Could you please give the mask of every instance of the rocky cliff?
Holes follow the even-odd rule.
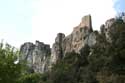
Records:
[[[81,22],[78,26],[74,27],[73,31],[67,37],[66,35],[62,33],[58,33],[52,48],[48,45],[38,41],[37,40],[35,44],[28,42],[23,44],[20,49],[21,57],[22,60],[26,60],[27,64],[30,68],[30,72],[34,72],[43,73],[52,70],[48,73],[50,73],[51,81],[56,78],[55,82],[58,78],[58,81],[62,78],[63,78],[67,77],[68,81],[70,79],[72,80],[78,78],[76,83],[124,83],[125,81],[125,77],[124,68],[125,68],[124,64],[125,58],[124,56],[125,50],[124,51],[125,45],[125,18],[120,19],[112,18],[108,20],[103,24],[100,27],[100,31],[93,31],[92,26],[91,17],[92,16],[88,15],[82,18]],[[64,65],[58,66],[59,61],[65,61],[66,56],[68,56],[68,53],[71,53],[70,57],[68,57],[69,61],[70,65],[71,69],[67,69],[67,65]],[[76,55],[72,53],[75,53],[76,53],[77,57],[72,61],[74,62],[71,62],[73,57],[71,57],[72,55]],[[56,69],[51,69],[53,65],[54,64],[58,65],[54,68],[58,68],[56,72]],[[73,75],[74,75],[74,72],[76,77],[70,78],[69,77]],[[71,64],[74,64],[77,60],[77,63],[71,67]],[[64,83],[64,79],[60,81]],[[63,67],[66,67],[66,69],[63,69]],[[58,76],[62,76],[59,79]],[[59,67],[63,66],[62,69]],[[67,75],[67,72],[71,72],[69,73]],[[80,81],[81,78],[83,82]],[[71,82],[66,82],[69,83],[73,83]],[[64,63],[66,62],[62,62],[62,64]],[[58,71],[60,69],[62,71]],[[74,69],[73,70],[73,71],[70,70]],[[61,75],[64,74],[64,76]],[[60,83],[60,82],[58,82],[56,83]]]
[[[42,73],[43,72],[48,71],[49,67],[48,62],[49,64],[49,59],[51,51],[50,46],[41,42],[37,41],[36,40],[35,44],[28,42],[23,44],[20,49],[21,57],[22,60],[26,60],[28,65],[30,68],[30,72],[38,72]]]
[[[55,41],[52,47],[52,49],[50,49],[49,45],[47,45],[41,42],[37,41],[36,42],[35,44],[28,42],[23,44],[20,49],[20,54],[21,52],[22,56],[21,58],[27,61],[29,66],[34,70],[32,71],[39,72],[44,72],[48,70],[48,67],[51,67],[51,65],[56,63],[59,60],[64,57],[67,52],[71,52],[74,51],[78,53],[79,53],[80,49],[84,47],[85,44],[89,44],[87,45],[91,46],[96,43],[95,39],[96,37],[94,32],[93,31],[92,27],[91,16],[89,15],[82,17],[81,23],[78,26],[74,27],[74,29],[72,33],[70,35],[66,36],[62,33],[58,33],[56,39],[55,37]]]
[[[77,53],[80,53],[78,52],[82,49],[80,48],[83,48],[85,44],[89,44],[87,45],[92,46],[94,43],[95,45],[96,39],[95,39],[96,37],[94,32],[93,32],[91,20],[91,16],[89,15],[85,16],[84,16],[81,21],[81,22],[78,26],[74,27],[73,31],[72,32],[72,33],[65,37],[65,34],[61,33],[58,33],[52,48],[51,59],[53,63],[54,63],[64,56],[65,56],[66,53],[74,51]]]
[[[84,45],[88,45],[90,48],[92,47],[100,41],[99,37],[101,34],[101,37],[111,43],[112,41],[111,36],[110,38],[110,33],[114,31],[114,28],[110,27],[112,26],[112,24],[117,20],[113,18],[106,21],[107,22],[100,27],[100,32],[96,31],[93,31],[92,27],[92,23],[91,16],[89,15],[83,17],[80,24],[73,29],[72,33],[67,36],[64,36],[66,35],[62,33],[58,33],[54,43],[51,50],[50,46],[38,41],[37,40],[35,44],[28,42],[23,44],[20,49],[20,53],[22,54],[21,59],[26,60],[31,69],[36,72],[40,72],[42,73],[49,70],[53,64],[57,63],[56,62],[64,57],[66,53],[73,52],[80,53],[80,50],[86,46]]]
[[[29,66],[36,72],[44,72],[49,70],[49,68],[59,60],[63,58],[65,55],[65,54],[73,51],[77,53],[79,53],[82,48],[84,48],[85,44],[86,44],[91,47],[92,46],[96,43],[96,36],[97,34],[94,30],[93,32],[92,25],[91,17],[90,15],[86,15],[88,16],[84,16],[81,20],[81,23],[73,29],[72,33],[67,36],[64,36],[66,35],[62,33],[58,33],[56,39],[55,37],[55,41],[52,47],[52,49],[50,49],[49,45],[47,45],[41,42],[37,41],[36,40],[36,44],[30,43],[31,42],[25,43],[21,46],[21,47],[20,51],[22,55],[22,59],[28,60],[27,61]]]

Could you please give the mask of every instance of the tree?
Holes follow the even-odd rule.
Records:
[[[19,80],[19,83],[39,83],[41,78],[41,74],[37,73],[29,73],[22,75]]]
[[[123,16],[125,16],[125,12],[121,12],[117,14],[116,19],[117,20],[123,20]]]
[[[54,65],[50,74],[50,79],[48,79],[52,82],[50,83],[76,83],[76,77],[75,79],[77,64],[78,60],[78,56],[79,56],[77,53],[73,52],[69,53],[66,53],[66,55],[63,59],[58,62],[56,62],[58,63]]]
[[[0,83],[17,83],[18,79],[20,78],[22,70],[23,66],[22,68],[23,65],[21,61],[19,63],[17,60],[18,55],[18,51],[14,50],[16,49],[12,47],[8,44],[4,45],[3,43],[0,43]]]

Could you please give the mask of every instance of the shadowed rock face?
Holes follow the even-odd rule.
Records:
[[[62,47],[63,47],[62,43],[64,38],[65,38],[65,35],[62,33],[58,33],[56,38],[55,41],[55,42],[52,47],[51,54],[51,61],[50,59],[51,63],[56,63],[56,61],[61,59],[63,56],[63,51]]]
[[[25,43],[21,46],[20,50],[21,56],[22,54],[21,59],[28,61],[27,62],[29,67],[35,72],[42,72],[40,73],[47,71],[49,66],[48,62],[49,64],[49,59],[51,50],[49,45],[43,43],[38,41],[37,40],[35,44],[29,42]]]

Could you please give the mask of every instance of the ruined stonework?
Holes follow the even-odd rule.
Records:
[[[49,59],[51,50],[49,45],[43,43],[38,41],[37,40],[35,44],[28,42],[23,44],[20,49],[20,52],[22,56],[21,55],[21,59],[26,60],[28,65],[32,71],[33,72],[38,72],[42,73],[48,71],[49,67],[48,69],[49,65]]]
[[[92,26],[91,20],[91,16],[90,15],[86,15],[88,16],[83,17],[79,25],[75,27],[74,28],[72,32],[68,36],[64,36],[66,35],[62,33],[58,33],[53,44],[52,48],[48,45],[38,41],[37,40],[35,44],[28,42],[23,44],[20,49],[21,56],[20,59],[27,61],[27,65],[29,66],[30,70],[30,72],[34,72],[43,73],[48,71],[52,72],[55,70],[51,71],[53,64],[55,64],[66,56],[66,53],[73,52],[75,52],[79,54],[81,59],[77,59],[83,61],[78,61],[78,64],[77,64],[79,67],[79,69],[77,68],[79,74],[80,74],[81,69],[84,68],[87,73],[87,79],[89,75],[89,73],[94,75],[94,77],[97,79],[98,83],[124,83],[125,76],[123,74],[125,73],[121,72],[117,73],[113,73],[111,69],[105,66],[110,66],[110,64],[113,64],[114,67],[116,63],[114,63],[113,58],[115,53],[116,60],[117,62],[117,58],[116,55],[120,55],[121,51],[117,53],[113,52],[116,50],[116,52],[120,50],[121,50],[121,46],[123,49],[124,43],[121,43],[122,40],[124,42],[124,36],[125,30],[124,28],[125,24],[123,24],[122,29],[118,26],[116,26],[116,23],[119,22],[119,19],[112,18],[106,21],[105,24],[101,25],[100,27],[100,31],[93,31]],[[100,65],[97,64],[99,62],[103,63],[104,60],[103,68],[102,66],[99,70],[95,68],[91,70],[95,72],[92,73],[89,69],[89,71],[86,71],[86,69],[92,68],[93,66],[92,62],[94,62],[94,64],[96,63],[97,65],[96,66],[98,67],[102,65],[98,64]],[[115,50],[111,52],[114,54],[108,55],[108,54],[112,49]],[[124,58],[124,52],[122,56],[118,56],[118,58]],[[124,66],[120,66],[120,70],[124,70]],[[113,39],[114,35],[116,39],[114,41]],[[86,66],[83,67],[84,63],[88,63],[84,65]],[[119,48],[117,45],[120,45],[120,49]],[[109,62],[105,62],[106,59]],[[80,63],[82,66],[79,66]],[[91,62],[90,60],[94,60]],[[112,68],[116,68],[111,66]],[[95,83],[97,82],[93,82],[91,83]],[[124,18],[123,21],[125,22]],[[112,42],[115,41],[115,43]],[[92,77],[91,74],[90,77]],[[122,21],[121,19],[120,22]],[[120,42],[121,44],[118,43]],[[51,75],[54,76],[56,75]],[[117,39],[118,37],[118,41]],[[95,52],[94,50],[95,48]],[[103,54],[104,52],[104,56]]]
[[[80,25],[76,26],[73,31],[70,35],[64,38],[63,42],[63,46],[64,54],[68,52],[70,52],[74,51],[78,53],[79,53],[80,50],[83,46],[84,48],[85,43],[85,39],[88,37],[91,32],[93,32],[91,20],[91,16],[89,15],[85,16],[84,16],[81,21]]]
[[[79,53],[80,53],[80,51],[85,45],[89,45],[87,46],[91,47],[97,43],[97,38],[98,32],[93,31],[92,26],[91,20],[91,16],[89,15],[85,16],[84,16],[81,21],[79,25],[75,27],[74,28],[72,32],[72,33],[67,36],[64,36],[66,35],[62,33],[58,33],[56,39],[55,37],[55,41],[52,47],[52,49],[50,49],[49,45],[47,45],[41,42],[37,41],[36,42],[35,44],[28,42],[29,43],[24,43],[21,47],[20,51],[22,55],[22,59],[27,61],[30,68],[31,68],[36,72],[41,72],[41,73],[49,70],[52,66],[54,64],[65,56],[66,53],[74,51],[74,52]]]
[[[61,58],[65,56],[66,53],[74,51],[77,53],[79,53],[81,49],[82,48],[86,45],[84,44],[88,44],[90,46],[94,45],[96,42],[96,36],[94,32],[93,32],[91,20],[91,16],[89,15],[85,16],[84,16],[81,21],[81,22],[78,26],[74,27],[73,32],[67,36],[65,37],[66,36],[62,33],[57,34],[57,36],[54,44],[53,45],[52,49],[51,58],[52,62],[56,63],[56,61],[57,61]]]
[[[87,15],[83,17],[79,26],[78,27],[87,27],[90,31],[93,31],[93,29],[92,29],[92,20],[91,20],[91,15]],[[77,27],[76,28],[77,28]]]
[[[81,19],[81,20],[80,24],[73,29],[72,33],[65,37],[65,34],[61,33],[58,33],[56,39],[55,37],[55,41],[52,47],[52,49],[50,49],[49,45],[47,45],[41,42],[37,41],[36,42],[35,44],[29,42],[25,43],[22,45],[20,50],[21,54],[22,54],[21,59],[26,60],[28,63],[29,67],[33,69],[33,71],[37,72],[41,72],[41,73],[49,70],[49,68],[53,65],[51,64],[55,64],[56,62],[64,57],[66,53],[74,51],[77,53],[79,53],[82,47],[83,48],[87,43],[90,46],[94,45],[96,42],[96,36],[94,32],[93,32],[91,20],[91,16],[89,15],[85,16]]]

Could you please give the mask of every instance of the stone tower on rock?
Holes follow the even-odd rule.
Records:
[[[81,49],[82,48],[84,47],[89,38],[88,38],[90,34],[91,33],[93,32],[91,19],[91,15],[87,15],[83,17],[79,25],[75,27],[74,28],[72,32],[72,33],[67,36],[64,35],[66,34],[61,33],[57,34],[57,36],[55,40],[55,44],[54,42],[51,53],[51,60],[53,63],[57,63],[55,62],[61,59],[59,58],[63,58],[61,57],[65,56],[66,53],[74,51],[77,53],[79,53]],[[93,45],[91,44],[93,43],[89,42],[90,45]],[[56,41],[59,40],[61,41]]]

